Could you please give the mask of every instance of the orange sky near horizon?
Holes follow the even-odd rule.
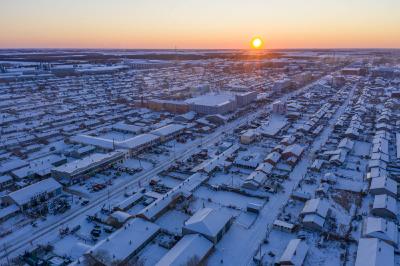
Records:
[[[238,49],[249,48],[251,39],[255,36],[262,37],[266,49],[294,48],[400,48],[400,0],[264,0],[104,0],[1,0],[0,5],[0,48],[136,48],[157,49],[161,48],[172,49]]]

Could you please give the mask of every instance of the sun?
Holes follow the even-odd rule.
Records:
[[[251,44],[252,48],[257,49],[258,49],[262,48],[263,44],[263,40],[259,37],[255,37],[251,40]]]

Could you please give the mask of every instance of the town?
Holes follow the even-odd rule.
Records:
[[[392,50],[85,50],[0,50],[0,265],[249,265],[387,265],[400,265],[398,183],[400,179],[400,50]]]

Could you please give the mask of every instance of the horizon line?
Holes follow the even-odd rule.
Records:
[[[237,51],[268,51],[291,50],[400,50],[400,47],[343,47],[337,48],[333,47],[327,48],[274,48],[262,49],[240,48],[115,48],[109,47],[111,48],[86,47],[77,48],[71,47],[67,48],[59,47],[20,47],[10,48],[4,47],[6,48],[0,48],[0,52],[2,50],[139,50],[146,51],[157,50],[180,51],[192,51],[197,50],[210,51],[214,50]]]

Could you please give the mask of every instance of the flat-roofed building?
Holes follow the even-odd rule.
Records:
[[[76,160],[65,164],[55,168],[53,168],[52,173],[54,177],[61,178],[67,178],[72,179],[81,177],[86,174],[98,171],[118,161],[121,161],[124,157],[124,153],[119,151],[113,151],[115,152],[104,153],[106,154],[99,153],[95,153],[81,159]]]
[[[124,226],[106,238],[99,242],[88,251],[84,255],[88,261],[93,262],[93,265],[102,265],[106,266],[111,265],[128,265],[129,261],[136,255],[149,243],[154,239],[160,230],[159,226],[148,221],[138,218],[134,218],[126,223]]]
[[[4,198],[4,202],[8,204],[16,204],[20,209],[22,211],[26,210],[41,203],[45,202],[49,199],[61,194],[62,190],[62,185],[52,178],[48,178],[13,192],[9,194]]]

